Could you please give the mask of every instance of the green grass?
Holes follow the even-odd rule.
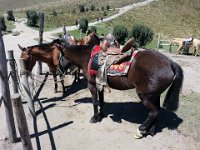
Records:
[[[184,95],[181,96],[180,101],[180,105],[178,110],[176,114],[181,118],[183,119],[183,123],[179,126],[179,132],[180,130],[182,134],[192,136],[195,140],[200,141],[200,122],[199,124],[200,117],[199,113],[200,107],[200,94],[198,93],[191,93],[189,94],[184,96]]]

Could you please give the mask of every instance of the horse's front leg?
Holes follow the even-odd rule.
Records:
[[[98,98],[97,89],[95,85],[95,84],[88,83],[88,87],[92,95],[92,99],[94,111],[94,114],[90,121],[92,123],[100,122],[102,118],[98,110],[99,103]]]
[[[99,98],[99,102],[100,110],[99,109],[100,113],[101,118],[103,118],[105,116],[103,111],[104,107],[104,91],[102,90],[103,91],[98,91]]]
[[[57,91],[58,87],[57,80],[57,76],[56,71],[53,71],[53,77],[55,85],[54,90],[55,93],[59,92]]]

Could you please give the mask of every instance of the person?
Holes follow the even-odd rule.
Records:
[[[188,38],[183,39],[183,54],[188,54],[189,52],[189,48],[193,41],[193,35],[192,35]]]

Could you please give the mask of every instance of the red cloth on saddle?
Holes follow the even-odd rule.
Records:
[[[114,76],[120,76],[125,75],[127,74],[130,67],[132,63],[132,61],[136,55],[138,51],[134,51],[131,56],[130,59],[130,60],[123,62],[120,64],[114,64],[109,67],[107,71],[107,75]],[[96,45],[96,47],[95,45],[92,51],[88,65],[88,73],[91,75],[95,75],[98,70],[97,69],[95,70],[91,68],[93,61],[93,56],[95,59],[95,54],[97,54],[100,50],[100,46]],[[96,60],[94,61],[97,66],[98,64],[98,62],[95,62],[98,60]]]
[[[95,75],[96,74],[96,70],[92,70],[90,66],[91,66],[93,56],[100,51],[100,46],[99,45],[95,45],[92,51],[88,65],[88,73],[91,75]]]
[[[131,56],[129,61],[126,61],[119,64],[112,64],[107,70],[107,75],[112,76],[120,76],[127,75],[128,72],[133,60],[136,55],[138,51],[134,51]]]

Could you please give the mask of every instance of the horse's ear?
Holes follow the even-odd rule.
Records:
[[[20,50],[25,51],[27,49],[23,47],[18,44],[19,49],[22,49]]]

